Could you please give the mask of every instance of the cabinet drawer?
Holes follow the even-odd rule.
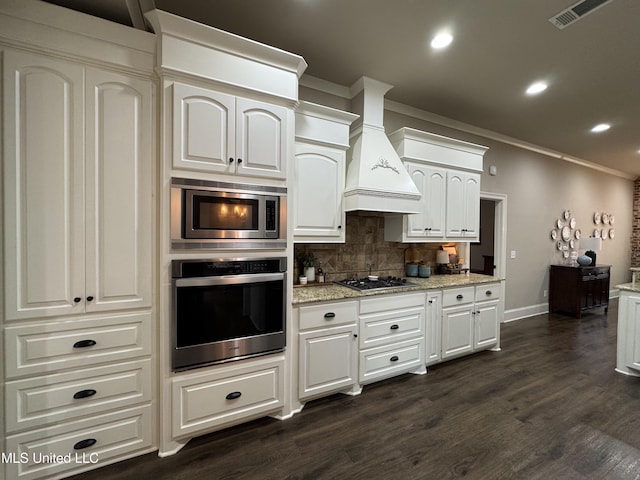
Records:
[[[365,298],[360,301],[360,314],[362,315],[376,313],[386,311],[425,306],[425,293],[409,293],[407,294],[384,295],[371,298]]]
[[[501,294],[501,285],[498,283],[495,284],[477,285],[475,291],[475,301],[478,302],[489,300],[494,300],[500,298]]]
[[[213,428],[226,426],[277,411],[284,405],[284,381],[283,374],[284,360],[240,368],[227,369],[203,374],[188,375],[174,378],[172,387],[173,435],[176,437]]]
[[[304,306],[299,308],[299,326],[300,330],[324,327],[331,327],[345,324],[356,323],[357,319],[357,301],[350,301],[348,302],[340,302],[309,306]]]
[[[443,290],[443,297],[442,306],[445,307],[459,305],[473,302],[475,297],[475,289],[472,285],[471,287],[448,289]]]
[[[101,413],[111,409],[126,407],[151,400],[151,376],[150,359],[140,361],[92,368],[57,374],[7,382],[5,390],[7,411],[6,426],[8,432],[13,432],[21,429],[38,427],[57,422],[74,419],[81,415]]]
[[[424,336],[424,306],[392,313],[383,313],[376,315],[369,315],[360,317],[360,349],[389,344],[417,337]]]
[[[366,383],[397,375],[401,373],[412,371],[424,364],[424,339],[413,339],[404,342],[400,342],[392,345],[379,347],[366,350],[360,352],[360,383]]]
[[[150,404],[139,407],[99,416],[89,417],[80,421],[57,424],[53,426],[7,437],[6,442],[6,451],[15,453],[22,461],[6,463],[7,478],[29,480],[51,475],[58,475],[71,470],[92,468],[103,465],[110,459],[121,456],[129,456],[134,452],[150,451],[152,446],[152,412]],[[64,461],[46,462],[54,456]]]
[[[150,327],[151,323],[151,311],[135,314],[95,318],[84,320],[76,320],[6,327],[5,332],[5,357],[7,378],[49,372],[77,367],[84,367],[100,363],[117,361],[150,354],[152,338]]]

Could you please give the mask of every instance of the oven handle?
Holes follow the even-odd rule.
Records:
[[[176,287],[204,286],[219,285],[242,284],[258,283],[259,282],[284,280],[286,274],[282,272],[280,273],[254,274],[246,274],[218,276],[183,278],[175,279],[175,283]]]

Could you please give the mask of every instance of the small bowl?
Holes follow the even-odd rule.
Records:
[[[375,275],[369,275],[368,278],[370,281],[377,281],[379,278],[379,276]]]

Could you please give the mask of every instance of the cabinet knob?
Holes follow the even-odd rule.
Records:
[[[234,158],[230,157],[229,160],[229,162],[230,164],[234,162]]]
[[[74,342],[73,348],[83,348],[90,347],[96,345],[97,341],[90,339],[85,339],[87,340],[82,340],[75,343]]]
[[[488,290],[485,292],[487,296],[491,296],[492,295],[492,291],[490,290]]]
[[[238,164],[240,164],[244,161],[240,158],[238,158],[237,161]]]
[[[328,312],[324,314],[324,318],[326,319],[330,319],[335,318],[335,313],[333,312]]]
[[[458,300],[462,300],[464,298],[462,294],[460,294],[456,296],[457,301]]]
[[[342,225],[338,225],[337,229],[338,227],[338,229],[342,229]]]
[[[225,396],[227,397],[224,397],[228,400],[233,400],[238,398],[241,396],[241,392],[237,391],[236,392],[232,392]]]
[[[357,336],[359,335],[354,333],[353,336],[355,338],[359,337]]]
[[[391,357],[390,360],[391,362],[395,362],[399,360],[399,357],[395,355]]]
[[[396,324],[394,324],[390,326],[390,329],[393,330],[398,330],[399,328],[400,327]]]
[[[97,443],[97,440],[93,438],[89,438],[80,441],[74,444],[73,448],[75,449],[73,450],[79,450],[87,448],[92,446]]]
[[[82,390],[75,393],[73,396],[74,399],[82,399],[90,397],[96,394],[98,392],[94,389],[85,389],[87,390]]]
[[[93,296],[89,296],[85,299],[89,302],[91,302],[94,298]]]
[[[73,301],[75,302],[73,303],[78,303],[82,300],[81,297],[74,297]]]

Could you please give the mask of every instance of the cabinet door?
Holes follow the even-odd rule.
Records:
[[[470,238],[477,238],[479,234],[479,218],[480,196],[480,176],[476,174],[466,174],[464,178],[465,187],[464,196],[464,207],[463,236]]]
[[[293,200],[290,207],[293,212],[294,236],[317,237],[329,242],[344,241],[344,213],[342,207],[342,198],[344,189],[345,173],[345,155],[343,151],[304,144],[297,144],[293,170],[294,178],[294,186],[291,190]]]
[[[151,83],[110,72],[88,69],[86,75],[86,109],[87,115],[86,144],[86,276],[85,300],[87,312],[151,306],[152,216],[152,140],[153,128]]]
[[[443,309],[442,314],[442,359],[444,359],[473,351],[474,322],[472,312],[472,304],[461,307]]]
[[[286,158],[288,145],[287,108],[242,98],[237,98],[236,130],[237,138],[236,142],[237,170],[238,174],[262,177],[281,178],[286,178]]]
[[[452,171],[447,172],[447,189],[446,220],[446,237],[462,237],[465,219],[465,215],[464,211],[465,207],[464,200],[465,178],[463,173]]]
[[[307,398],[321,394],[351,388],[357,381],[357,354],[356,325],[332,328],[306,332],[299,335],[299,399]]]
[[[430,168],[425,169],[426,175],[425,196],[422,198],[425,203],[425,212],[427,233],[427,237],[440,238],[444,237],[445,231],[446,201],[446,170],[437,168]]]
[[[624,309],[626,312],[626,317],[624,321],[627,322],[626,328],[619,333],[626,335],[631,338],[623,343],[628,349],[628,354],[624,355],[628,367],[636,369],[640,369],[640,297],[634,296],[629,296],[626,300],[626,305]],[[620,349],[621,342],[618,340],[618,348]]]
[[[5,286],[6,316],[8,320],[69,314],[75,313],[78,307],[74,301],[75,297],[81,298],[84,293],[84,211],[83,130],[84,126],[83,99],[83,67],[46,57],[7,50],[4,54],[3,98],[4,215],[5,221]]]
[[[428,188],[427,170],[424,166],[407,163],[406,168],[421,195],[420,208],[422,212],[407,215],[406,237],[415,238],[422,238],[427,236],[428,226],[427,203],[426,192]]]
[[[235,159],[235,97],[221,93],[174,82],[172,95],[173,115],[173,167],[213,172],[231,172],[235,170],[235,162],[229,159]]]
[[[427,294],[426,313],[426,326],[425,330],[426,340],[426,364],[428,365],[439,362],[441,358],[441,348],[442,344],[441,337],[441,292]]]
[[[499,325],[498,312],[498,301],[477,303],[475,307],[475,326],[474,349],[482,349],[497,344],[497,338]]]

